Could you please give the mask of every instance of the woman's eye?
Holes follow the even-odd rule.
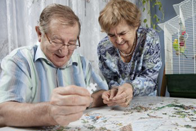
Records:
[[[114,37],[116,35],[109,35],[109,37]]]
[[[122,33],[118,35],[123,36],[127,33]]]

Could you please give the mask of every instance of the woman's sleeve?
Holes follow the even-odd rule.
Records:
[[[113,57],[109,55],[107,51],[106,53],[106,46],[105,48],[102,42],[100,42],[98,46],[97,51],[99,63],[99,68],[102,74],[106,80],[108,84],[109,88],[117,86],[119,86],[119,83],[117,82],[119,78],[119,76],[117,72],[118,72],[117,69],[117,64],[114,63],[116,62],[112,62],[112,59],[114,59],[109,57]]]
[[[140,56],[143,57],[143,61],[141,62],[142,66],[141,65],[142,71],[143,72],[139,72],[131,83],[133,85],[134,91],[134,96],[139,96],[154,95],[151,93],[155,92],[159,71],[162,65],[161,56],[160,44],[159,37],[157,34],[158,33],[152,33],[154,34],[150,37],[146,37],[146,41],[145,41],[143,54]]]

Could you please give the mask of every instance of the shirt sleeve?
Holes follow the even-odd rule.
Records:
[[[21,59],[17,57],[8,55],[8,56],[3,59],[1,65],[2,70],[0,78],[0,103],[8,101],[27,102],[30,96],[30,88],[28,88],[31,84],[29,78],[29,74],[25,64],[24,65],[24,61],[21,61]],[[28,93],[29,91],[29,95]],[[28,95],[25,95],[26,94]]]
[[[92,89],[92,92],[95,92],[101,90],[108,90],[108,86],[106,81],[104,77],[100,74],[97,73],[92,66],[90,62],[83,57],[80,59],[82,60],[83,70],[85,76],[85,80],[87,88],[91,88],[94,84],[96,89]]]
[[[142,68],[140,73],[138,73],[133,81],[131,81],[132,86],[133,84],[134,92],[134,96],[141,96],[150,95],[156,90],[156,86],[158,77],[159,71],[162,65],[160,47],[160,42],[157,33],[153,33],[153,36],[147,36],[146,39],[144,46],[144,53],[140,56],[144,58],[143,59],[141,68]]]

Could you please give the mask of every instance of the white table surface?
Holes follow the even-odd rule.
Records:
[[[86,110],[84,114],[80,120],[71,123],[66,127],[62,129],[55,127],[51,129],[46,130],[73,131],[196,131],[196,99],[179,98],[169,97],[151,97],[136,97],[132,100],[130,105],[128,108],[112,107],[106,107],[94,108]],[[0,129],[0,131],[26,131],[45,130],[40,128],[38,129],[20,128],[4,127]]]

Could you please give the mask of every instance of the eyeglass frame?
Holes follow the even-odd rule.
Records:
[[[52,40],[50,39],[49,38],[46,32],[45,35],[49,43],[52,45]],[[75,45],[76,47],[74,50],[78,47],[76,46],[80,47],[80,41],[79,36],[77,37],[78,45]],[[71,45],[67,44],[67,45],[63,43],[61,43],[62,45],[59,49],[63,46],[67,46],[67,47],[70,51],[69,46]],[[72,51],[73,51],[73,50],[72,49]]]

